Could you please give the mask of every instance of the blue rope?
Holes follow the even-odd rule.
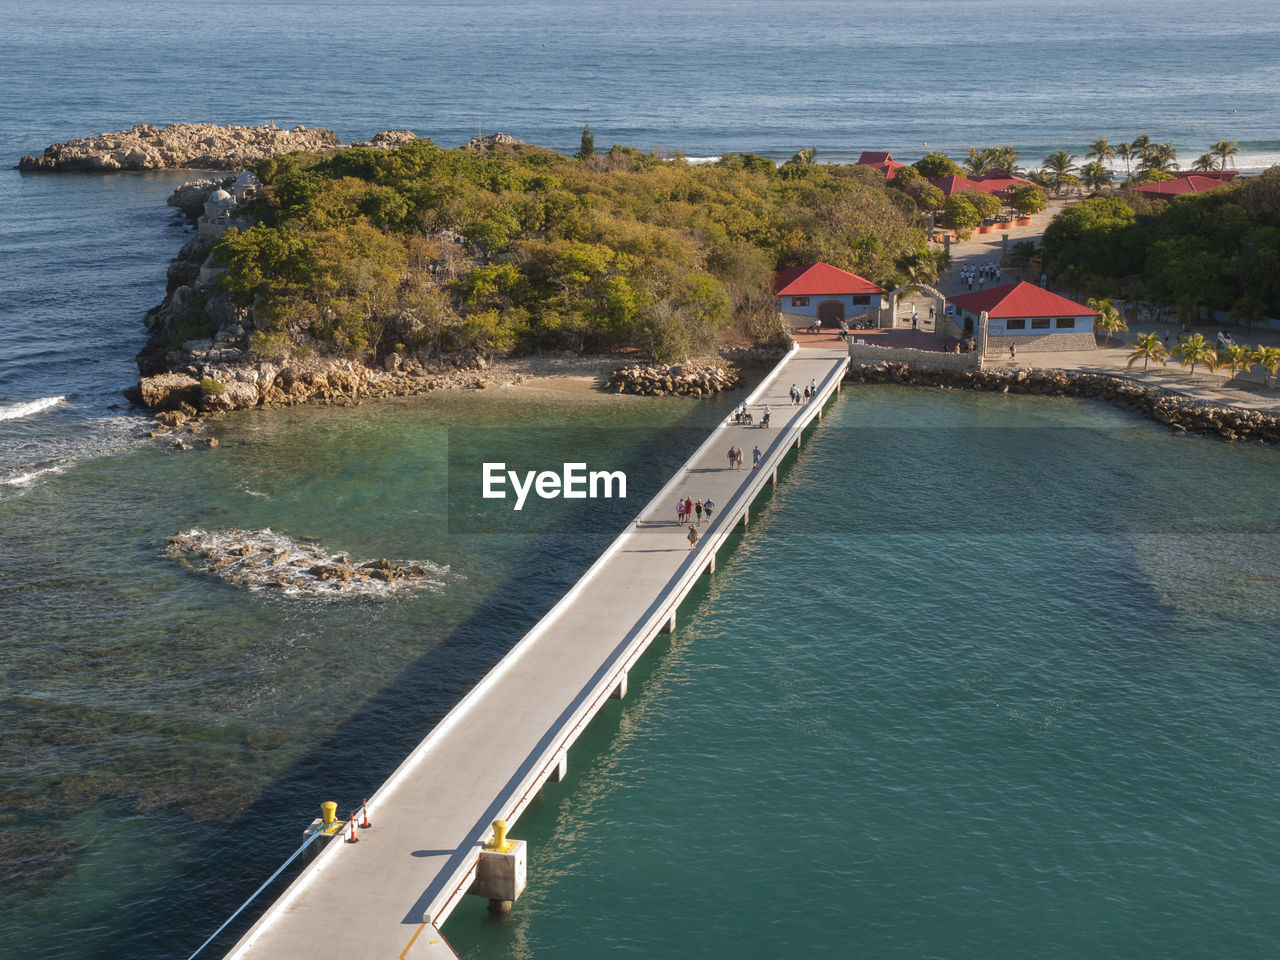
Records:
[[[198,955],[269,885],[307,848],[313,841],[323,834],[323,830],[317,829],[242,905],[233,913],[227,919],[187,960],[193,960]]]

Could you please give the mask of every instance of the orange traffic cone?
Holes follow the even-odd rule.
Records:
[[[345,842],[350,843],[355,843],[359,842],[359,838],[356,835],[356,825],[353,811],[350,815],[350,835]]]
[[[367,798],[362,801],[362,821],[360,825],[361,829],[366,829],[371,827],[372,825],[369,820],[367,814]]]

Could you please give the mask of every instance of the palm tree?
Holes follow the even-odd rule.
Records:
[[[1117,152],[1115,147],[1109,143],[1105,136],[1090,143],[1089,150],[1086,154],[1086,158],[1095,158],[1098,163],[1110,166],[1108,162],[1115,158]]]
[[[1224,171],[1229,160],[1234,168],[1235,164],[1233,157],[1239,153],[1237,141],[1220,140],[1209,148],[1208,154],[1218,158],[1219,162],[1218,169]]]
[[[1192,164],[1192,169],[1198,172],[1211,172],[1217,169],[1217,158],[1210,153],[1206,153],[1199,156]]]
[[[1133,344],[1134,350],[1127,358],[1127,366],[1132,367],[1140,358],[1144,362],[1144,373],[1147,369],[1149,362],[1153,360],[1160,363],[1163,367],[1167,367],[1167,359],[1168,355],[1160,335],[1155,332],[1138,335]]]
[[[795,165],[806,166],[812,165],[815,161],[817,151],[816,147],[803,148],[793,155],[793,157],[788,162]]]
[[[1150,146],[1144,153],[1140,166],[1143,171],[1173,174],[1177,169],[1177,155],[1170,141]]]
[[[1098,311],[1098,316],[1094,319],[1095,330],[1102,330],[1106,335],[1106,342],[1108,346],[1113,333],[1127,330],[1127,324],[1123,316],[1116,307],[1111,297],[1099,299],[1090,297],[1086,302],[1091,309]]]
[[[1012,244],[1009,251],[1009,257],[1011,265],[1016,267],[1023,272],[1037,256],[1039,252],[1034,241],[1022,240]]]
[[[1234,379],[1238,370],[1247,371],[1254,363],[1252,352],[1245,346],[1238,344],[1234,344],[1226,347],[1222,359],[1222,365],[1228,368],[1229,374],[1226,380]]]
[[[1054,186],[1054,178],[1050,172],[1042,169],[1029,171],[1026,178],[1037,185],[1047,189]]]
[[[1012,144],[996,148],[989,148],[993,156],[994,166],[1004,170],[1012,176],[1019,176],[1018,162],[1020,158],[1018,151]]]
[[[1085,186],[1095,190],[1100,190],[1113,181],[1114,175],[1111,169],[1096,160],[1084,165],[1081,169],[1081,179]]]
[[[1152,145],[1150,137],[1146,134],[1142,134],[1135,138],[1130,144],[1133,158],[1139,160],[1145,157]]]
[[[1197,364],[1202,364],[1211,372],[1217,369],[1218,361],[1217,350],[1207,342],[1202,335],[1197,333],[1184,338],[1172,351],[1173,355],[1178,357],[1183,366],[1190,366],[1190,374],[1193,378]]]
[[[1129,142],[1122,142],[1114,148],[1116,157],[1124,161],[1126,170],[1126,181],[1130,175],[1130,161],[1136,157],[1138,153]]]
[[[1252,361],[1264,369],[1264,389],[1268,386],[1269,376],[1273,377],[1280,366],[1280,347],[1271,347],[1259,346],[1254,349]]]
[[[1071,174],[1076,168],[1077,157],[1068,153],[1064,150],[1060,149],[1044,158],[1043,162],[1044,168],[1050,175],[1056,193],[1060,192],[1062,186],[1068,182],[1068,178],[1074,179]]]
[[[995,154],[993,148],[984,148],[980,151],[976,148],[970,146],[964,165],[966,175],[972,178],[979,177],[989,172],[995,165]]]

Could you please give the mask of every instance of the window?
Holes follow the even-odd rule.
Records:
[[[1069,329],[1074,329],[1075,323],[1075,318],[1057,318],[1055,321],[1055,327],[1060,329],[1064,328]]]
[[[1026,320],[1023,318],[1012,318],[1006,320],[1006,330],[1026,330]]]
[[[791,299],[791,306],[809,306],[809,297],[805,296],[793,296]]]
[[[1050,318],[1032,318],[1031,327],[1033,329],[1050,329]]]
[[[856,306],[859,305],[870,305],[870,296],[852,296],[852,304]]]

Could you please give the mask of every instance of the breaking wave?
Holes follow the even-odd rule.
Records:
[[[18,419],[36,414],[64,402],[65,396],[54,396],[14,404],[0,405],[0,421]]]

